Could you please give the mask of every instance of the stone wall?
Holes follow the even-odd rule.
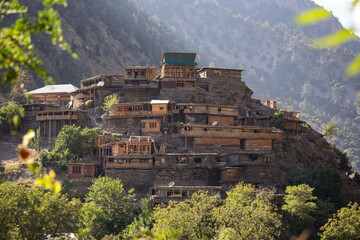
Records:
[[[216,169],[203,168],[203,167],[188,168],[179,166],[178,167],[174,166],[175,167],[163,168],[155,168],[155,185],[161,186],[163,185],[167,185],[171,182],[174,182],[176,186],[200,186],[213,185],[217,185],[219,180],[220,180],[220,176],[218,170]]]
[[[152,169],[105,169],[105,176],[107,176],[113,178],[121,179],[123,183],[126,190],[128,190],[132,188],[134,188],[136,193],[147,193],[152,186],[153,186],[154,180],[154,170]]]

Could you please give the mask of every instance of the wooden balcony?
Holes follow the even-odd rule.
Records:
[[[74,111],[55,111],[57,112],[53,112],[39,113],[36,117],[36,121],[57,120],[77,120],[78,118],[78,116],[76,112]]]
[[[197,125],[186,125],[180,130],[180,135],[186,137],[201,137],[220,138],[218,137],[227,138],[231,138],[252,139],[269,139],[282,140],[282,132],[271,128],[254,128],[234,126],[219,126]]]
[[[188,109],[184,109],[184,113],[187,114],[201,114],[216,115],[233,116],[238,116],[238,112],[236,111],[221,111],[215,110],[203,109],[205,110],[197,109],[191,109],[193,110]]]

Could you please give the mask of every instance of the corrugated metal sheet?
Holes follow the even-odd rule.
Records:
[[[162,64],[167,65],[188,66],[196,66],[197,64],[195,61],[196,53],[164,53],[164,56]]]
[[[37,89],[34,90],[27,93],[28,94],[36,94],[53,93],[68,93],[76,90],[79,89],[71,84],[61,84],[59,85],[48,85],[44,87]]]

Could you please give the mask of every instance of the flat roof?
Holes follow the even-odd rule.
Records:
[[[214,104],[198,103],[176,103],[177,106],[189,106],[187,105],[196,106],[202,106],[217,107],[231,108],[235,108],[238,106],[230,105],[218,105]]]
[[[242,129],[255,129],[272,130],[272,132],[283,132],[279,129],[277,129],[273,127],[269,127],[251,126],[217,126],[209,125],[191,124],[184,124],[183,127],[192,127],[209,128],[219,128]]]
[[[143,119],[139,122],[155,122],[156,121],[157,122],[162,120],[160,119]]]
[[[195,61],[196,57],[196,53],[175,52],[174,52],[162,52],[161,63],[162,65],[166,65],[185,66],[196,66],[197,64]]]
[[[224,70],[239,71],[244,71],[246,70],[240,69],[233,69],[229,68],[213,67],[202,67],[197,71],[210,70]]]
[[[48,85],[41,88],[36,89],[27,93],[28,94],[42,94],[59,93],[68,93],[74,91],[78,89],[77,87],[72,85],[73,84],[61,84],[57,85]]]
[[[172,187],[164,185],[162,186],[157,186],[153,188],[158,189],[176,189],[193,190],[211,190],[213,189],[218,190],[222,190],[223,187],[221,186],[170,186]]]
[[[183,155],[188,156],[216,156],[220,154],[216,153],[167,153],[163,154],[159,153],[157,154],[153,154],[155,155],[159,155],[159,156],[163,155],[170,156],[179,156]]]
[[[150,104],[166,104],[170,102],[170,100],[152,100],[151,99]]]

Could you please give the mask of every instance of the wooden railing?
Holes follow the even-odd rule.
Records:
[[[254,129],[234,127],[233,128],[229,127],[205,126],[195,126],[196,130],[191,127],[186,126],[180,130],[180,135],[187,137],[227,137],[249,139],[282,139],[282,132],[269,130],[270,129],[258,129],[254,128]]]
[[[67,115],[40,115],[36,116],[36,121],[41,121],[48,120],[52,119],[50,120],[77,120],[78,118],[79,117],[75,114],[73,115],[69,114]]]

